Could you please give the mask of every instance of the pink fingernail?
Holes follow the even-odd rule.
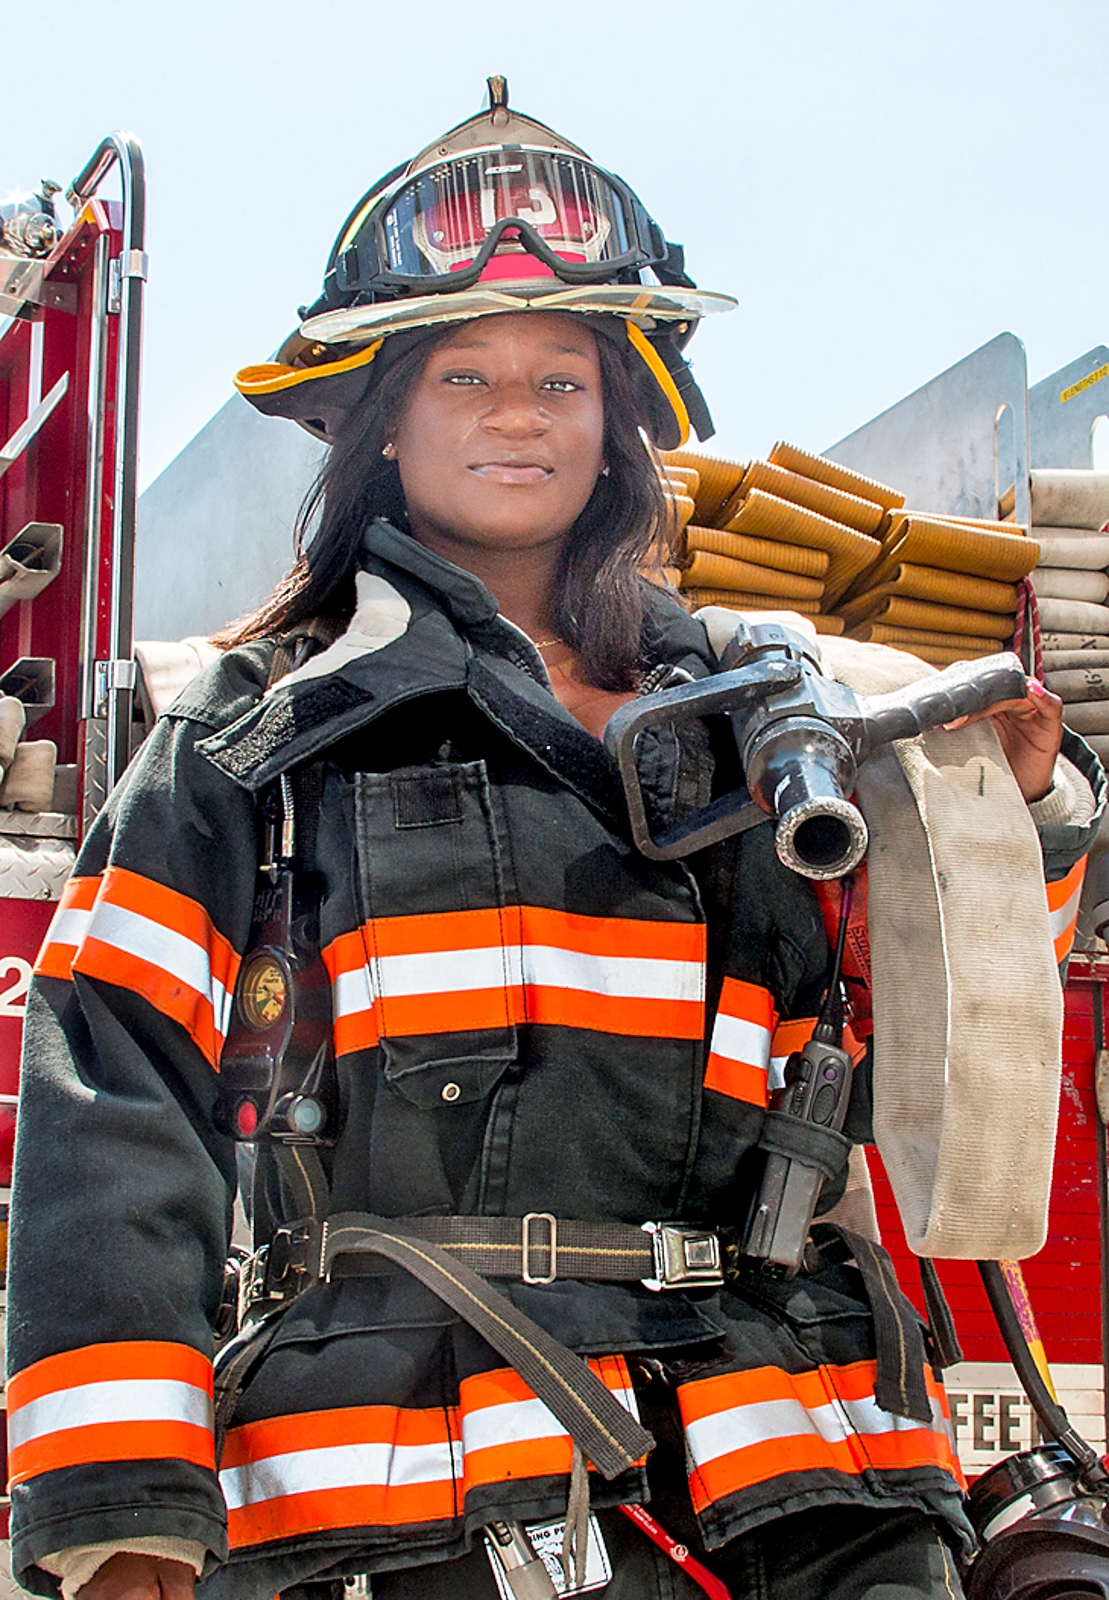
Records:
[[[1038,680],[1034,678],[1029,678],[1027,684],[1028,694],[1034,698],[1041,698],[1045,696],[1047,691],[1044,685]]]

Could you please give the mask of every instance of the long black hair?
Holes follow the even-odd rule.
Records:
[[[658,467],[643,434],[624,355],[623,329],[612,319],[616,334],[595,318],[604,408],[603,456],[608,467],[566,539],[548,606],[559,636],[578,651],[586,679],[597,687],[621,691],[634,687],[648,585],[639,572],[666,531],[667,513]],[[407,532],[407,513],[397,465],[382,454],[391,426],[400,415],[433,350],[455,330],[449,327],[425,335],[385,363],[370,391],[343,423],[297,518],[297,560],[262,607],[218,634],[213,642],[225,648],[263,637],[288,633],[312,617],[343,623],[354,613],[354,577],[363,530],[378,516]]]

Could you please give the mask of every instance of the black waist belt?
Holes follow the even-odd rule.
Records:
[[[221,1354],[216,1373],[217,1440],[220,1447],[245,1381],[265,1350],[277,1325],[274,1313],[311,1285],[331,1279],[358,1262],[363,1272],[371,1262],[409,1273],[454,1311],[514,1368],[606,1478],[612,1479],[646,1456],[654,1440],[584,1362],[487,1284],[471,1266],[428,1237],[428,1233],[452,1232],[454,1250],[491,1245],[477,1235],[491,1223],[502,1230],[511,1219],[487,1218],[389,1219],[347,1212],[323,1219],[311,1218],[279,1229],[268,1247],[253,1257],[244,1280],[244,1309],[248,1325]],[[545,1213],[517,1220],[516,1271],[526,1268],[533,1282],[552,1282],[558,1261],[558,1223]],[[579,1224],[578,1246],[614,1249],[649,1235],[629,1226]],[[535,1274],[541,1251],[529,1234],[547,1224],[545,1274]],[[719,1247],[715,1234],[686,1230],[691,1237]]]
[[[674,1223],[650,1224],[596,1223],[559,1219],[548,1213],[531,1213],[523,1217],[434,1217],[370,1219],[356,1212],[308,1220],[282,1227],[249,1264],[244,1279],[244,1312],[253,1313],[260,1303],[288,1300],[320,1280],[381,1274],[395,1269],[396,1263],[383,1256],[376,1243],[383,1233],[432,1245],[485,1278],[513,1279],[531,1284],[549,1284],[559,1279],[640,1282],[655,1290],[721,1286],[724,1281],[721,1244],[717,1232]]]

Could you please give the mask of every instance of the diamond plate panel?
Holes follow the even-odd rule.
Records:
[[[0,838],[0,898],[51,901],[59,899],[75,864],[75,848],[69,841],[46,838],[19,838],[8,836]]]
[[[0,836],[12,836],[57,839],[72,839],[76,837],[77,819],[75,815],[58,812],[22,812],[17,810],[1,809],[0,814]]]

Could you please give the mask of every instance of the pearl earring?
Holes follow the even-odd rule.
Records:
[[[391,460],[395,458],[395,446],[393,441],[388,441],[384,446],[381,453],[384,458]]]
[[[607,464],[602,469],[600,475],[606,478],[610,476],[610,468]]]

